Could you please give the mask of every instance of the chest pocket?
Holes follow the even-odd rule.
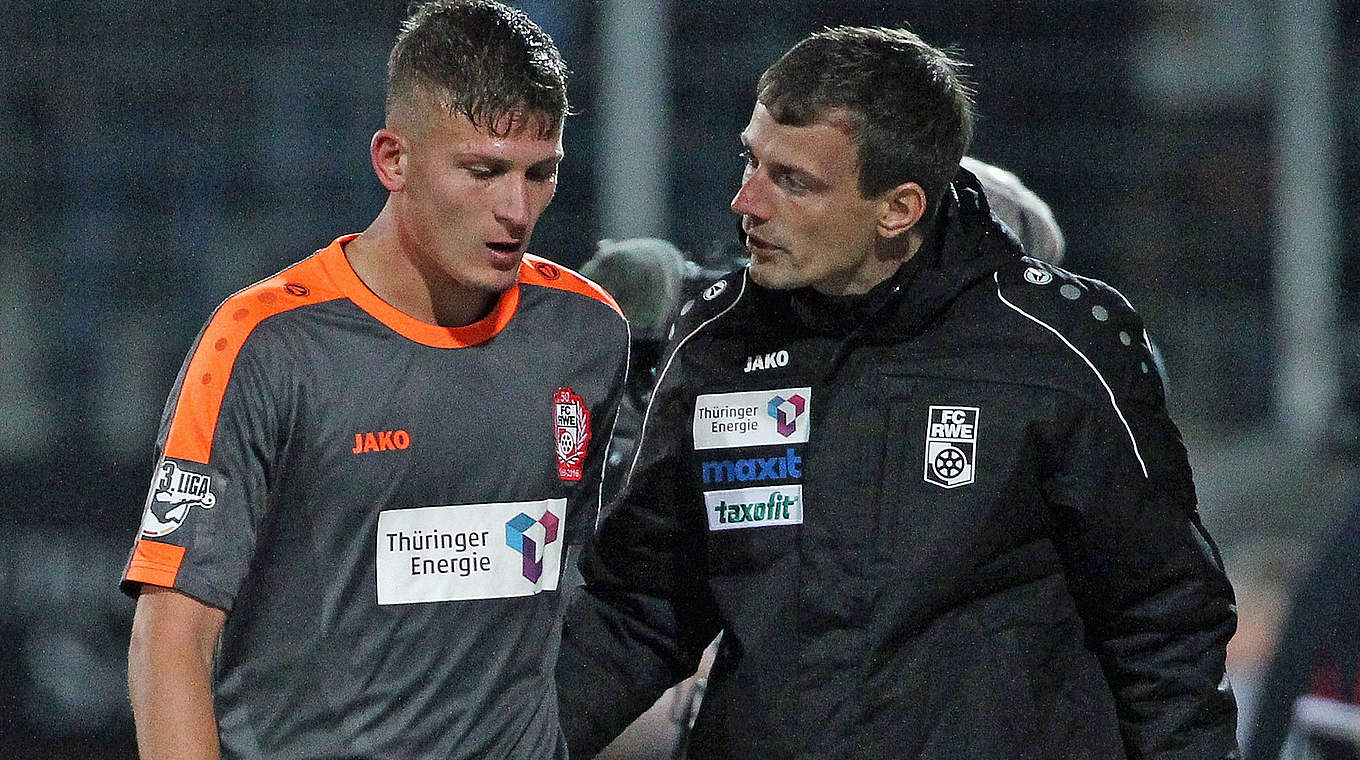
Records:
[[[1044,406],[1054,402],[1050,392],[997,383],[940,378],[895,376],[885,378],[881,386],[888,423],[883,481],[884,509],[879,518],[881,561],[917,577],[966,577],[978,564],[1017,545],[1037,540],[1047,534],[1047,519],[1039,494],[1039,480],[1044,467],[1034,425]]]

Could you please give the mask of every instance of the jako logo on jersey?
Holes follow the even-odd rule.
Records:
[[[1030,267],[1025,270],[1023,277],[1026,281],[1035,285],[1046,285],[1050,283],[1053,278],[1052,274],[1036,267]]]
[[[522,568],[523,577],[536,584],[543,573],[544,551],[546,546],[557,540],[559,531],[559,518],[550,511],[545,511],[541,519],[535,520],[523,511],[506,523],[506,542],[508,546],[523,556]]]
[[[946,488],[954,488],[974,482],[978,428],[979,407],[930,406],[928,412],[924,477],[925,481]]]
[[[580,481],[583,476],[583,463],[591,435],[590,428],[590,414],[582,398],[574,393],[571,388],[559,388],[554,395],[554,410],[555,440],[559,479],[566,481]]]
[[[159,537],[169,534],[181,526],[194,505],[209,510],[215,505],[216,498],[212,491],[212,482],[209,476],[183,469],[174,461],[162,459],[157,477],[150,492],[141,528],[143,537]]]
[[[754,371],[787,366],[789,362],[789,354],[787,350],[780,350],[762,355],[747,356],[745,365],[744,372],[748,373]]]
[[[722,294],[726,289],[728,285],[727,280],[720,280],[715,282],[705,290],[702,296],[705,301],[710,301]]]
[[[803,443],[808,441],[811,415],[811,387],[700,395],[696,398],[692,429],[695,450]]]
[[[796,484],[783,486],[748,488],[723,491],[705,492],[704,496],[709,527],[712,531],[801,524],[803,520],[802,486]]]
[[[805,400],[803,396],[795,394],[786,399],[777,395],[767,403],[767,414],[776,420],[776,429],[779,435],[787,438],[797,431],[798,418],[805,412]]]
[[[754,458],[735,460],[706,461],[702,463],[702,478],[704,483],[743,482],[802,477],[802,459],[793,448],[788,448],[783,456],[766,458]]]
[[[404,450],[410,447],[411,441],[409,433],[403,429],[393,431],[383,431],[375,433],[356,433],[352,453],[356,454],[380,451]]]

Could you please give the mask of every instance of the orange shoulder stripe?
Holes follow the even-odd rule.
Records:
[[[208,463],[222,402],[234,364],[248,336],[264,319],[292,309],[343,297],[319,264],[316,254],[293,266],[230,297],[217,309],[195,347],[184,374],[164,448],[165,456],[203,463]]]
[[[137,542],[125,576],[126,580],[169,588],[173,588],[186,551],[185,547],[159,542],[141,539]]]
[[[592,298],[608,305],[622,317],[623,312],[613,297],[601,287],[592,281],[576,272],[546,259],[530,254],[525,254],[519,281],[524,283],[574,292]]]

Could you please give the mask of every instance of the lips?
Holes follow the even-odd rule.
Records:
[[[774,245],[746,231],[747,245],[753,252],[762,253],[774,253],[783,249],[778,246]]]
[[[518,266],[522,252],[523,241],[495,241],[484,243],[490,253],[490,263],[492,267],[504,271],[508,271]]]

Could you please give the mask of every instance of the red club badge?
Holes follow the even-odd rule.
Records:
[[[569,388],[559,388],[554,395],[555,444],[559,479],[566,481],[580,481],[583,476],[583,465],[591,435],[589,411],[582,398]]]

